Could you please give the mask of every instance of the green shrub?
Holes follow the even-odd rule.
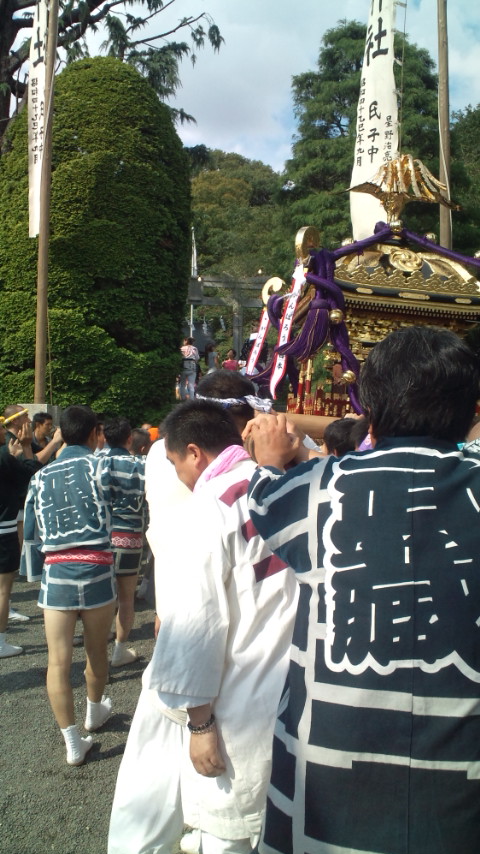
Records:
[[[56,79],[53,137],[49,280],[49,325],[50,345],[47,382],[52,384],[53,402],[62,406],[75,402],[88,403],[106,413],[127,413],[134,422],[161,415],[173,400],[179,341],[184,314],[190,263],[190,196],[188,162],[166,107],[159,102],[152,88],[134,69],[112,58],[94,58],[69,65]],[[0,168],[0,375],[2,403],[33,399],[35,337],[37,239],[28,238],[27,116],[25,110],[11,126]]]

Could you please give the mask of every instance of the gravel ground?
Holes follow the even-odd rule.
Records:
[[[66,765],[64,742],[50,709],[45,688],[47,653],[41,610],[36,605],[39,585],[16,579],[11,602],[15,608],[31,618],[28,623],[10,623],[7,638],[10,643],[23,645],[24,655],[0,660],[0,703],[1,725],[0,754],[0,852],[8,854],[106,854],[109,817],[117,774],[131,721],[141,688],[141,675],[152,654],[154,613],[145,602],[137,600],[135,626],[131,635],[132,644],[141,658],[134,664],[111,671],[107,692],[113,700],[113,715],[101,730],[94,734],[94,745],[83,766],[77,768]],[[86,697],[83,673],[85,663],[83,647],[76,647],[73,654],[72,676],[77,720],[82,732],[86,705]]]

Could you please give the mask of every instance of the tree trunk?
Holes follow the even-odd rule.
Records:
[[[20,29],[25,29],[25,21],[22,19],[22,25],[19,29],[18,20],[14,20],[14,13],[19,12],[17,0],[0,0],[0,125],[0,150],[1,152],[2,139],[8,126],[11,116],[12,88],[15,92],[14,70],[21,66],[25,58],[25,49],[19,52],[23,56],[21,60],[18,51],[13,56],[11,52]],[[28,7],[23,7],[23,13],[28,12]]]

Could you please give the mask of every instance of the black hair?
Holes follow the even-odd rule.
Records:
[[[193,400],[178,405],[169,414],[163,423],[167,448],[184,458],[188,444],[195,444],[201,449],[210,453],[220,454],[226,448],[232,445],[242,445],[242,440],[235,422],[227,410],[220,405],[209,401],[201,401]]]
[[[362,416],[356,419],[351,431],[351,436],[354,443],[355,449],[358,449],[367,436],[369,427],[369,422],[367,416]]]
[[[370,421],[375,438],[402,436],[425,436],[458,442],[465,438],[472,420],[479,392],[480,376],[478,359],[466,344],[453,332],[429,327],[407,327],[394,331],[372,349],[363,367],[360,378],[360,402]]]
[[[324,431],[323,440],[330,454],[335,453],[338,457],[342,456],[348,452],[355,450],[355,443],[352,437],[352,430],[356,423],[355,419],[347,417],[335,420],[327,425]]]
[[[121,447],[125,446],[126,443],[130,436],[132,431],[130,423],[125,417],[114,417],[105,422],[104,429],[104,434],[107,442],[110,448]]]
[[[10,418],[14,415],[20,415],[24,408],[19,404],[10,404],[5,407],[3,414],[5,418]]]
[[[90,407],[83,405],[73,405],[68,407],[61,413],[60,420],[60,426],[63,440],[68,445],[85,445],[92,431],[97,425],[97,419],[96,415]]]
[[[256,390],[254,384],[246,377],[239,373],[223,369],[221,369],[206,375],[197,385],[196,392],[199,396],[218,399],[235,398],[240,398],[250,395],[256,396]],[[245,424],[254,417],[254,409],[247,403],[241,403],[229,407],[228,411],[234,418],[244,422]]]
[[[131,431],[132,442],[131,449],[132,454],[146,454],[152,443],[148,430],[141,428],[133,428]]]
[[[34,429],[37,424],[43,425],[47,420],[53,421],[52,415],[47,412],[38,412],[33,415],[32,421],[32,425]]]

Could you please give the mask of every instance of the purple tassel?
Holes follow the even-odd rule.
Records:
[[[329,312],[328,307],[316,308],[314,304],[319,302],[325,304],[325,300],[312,300],[305,322],[300,333],[292,342],[288,342],[284,345],[276,349],[278,353],[292,356],[302,361],[308,358],[323,346],[328,337],[329,325]]]
[[[286,297],[282,296],[273,295],[268,299],[267,306],[267,311],[269,319],[272,324],[277,330],[280,328],[280,324],[283,312],[283,302]]]

